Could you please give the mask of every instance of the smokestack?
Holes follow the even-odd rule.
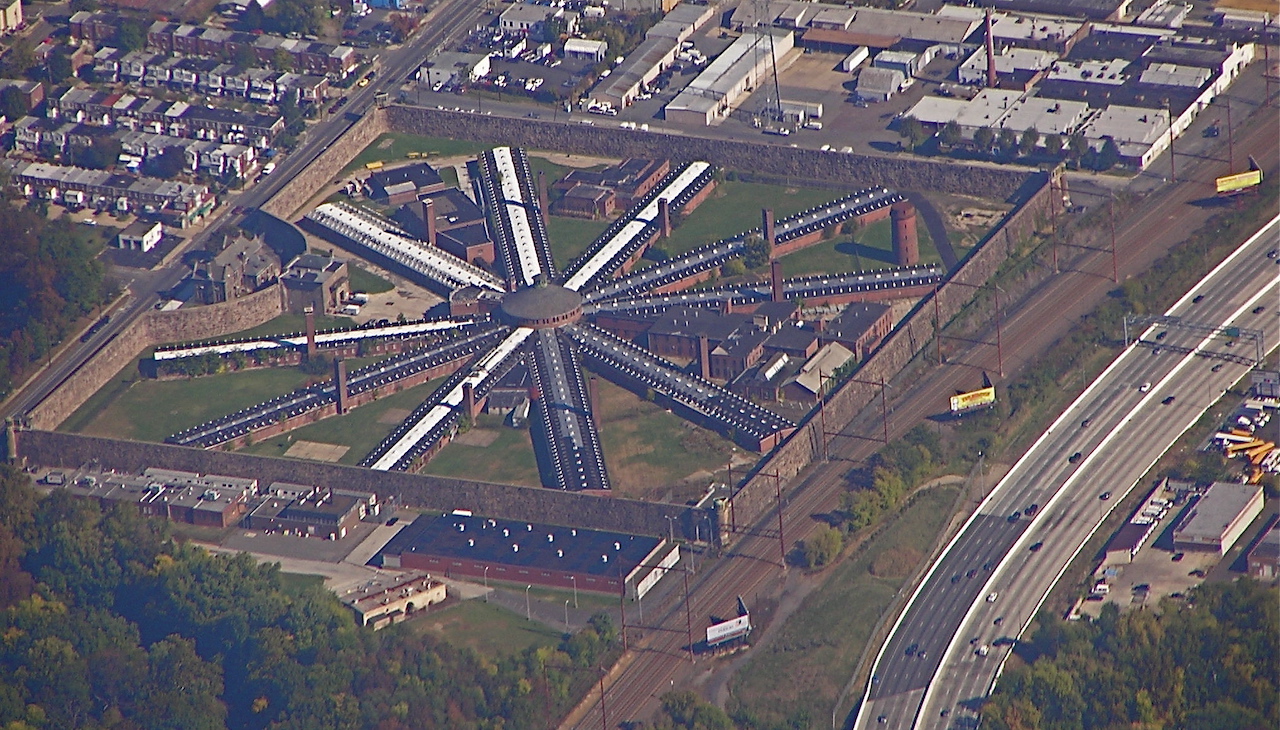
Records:
[[[477,405],[474,394],[474,389],[471,383],[463,383],[463,403],[464,411],[468,418],[474,422],[477,412]]]
[[[661,238],[670,238],[672,232],[672,228],[670,214],[670,201],[666,198],[659,198],[658,203],[658,215]]]
[[[699,337],[699,359],[700,375],[703,379],[710,380],[711,377],[709,340],[707,336],[703,335]]]
[[[894,253],[899,266],[913,266],[919,263],[918,241],[916,225],[916,209],[910,202],[903,201],[893,204],[890,211],[892,223],[892,240]]]
[[[773,259],[770,263],[771,295],[771,301],[776,302],[780,302],[785,301],[784,294],[782,271],[781,262],[777,259]]]
[[[314,309],[309,306],[304,309],[305,314],[306,330],[306,355],[309,359],[314,356],[316,352],[316,330]]]
[[[732,314],[734,311],[734,304],[732,294],[731,294],[722,301],[721,310],[723,314]]]
[[[587,385],[588,385],[588,407],[593,414],[598,411],[598,402],[597,379],[594,375],[589,377]]]
[[[427,234],[427,242],[430,246],[435,247],[437,240],[437,220],[434,211],[434,202],[429,196],[421,201],[423,216]]]
[[[334,365],[334,380],[337,393],[337,411],[338,415],[344,414],[349,410],[348,395],[347,376],[345,362],[342,358],[336,358]]]
[[[762,218],[763,236],[768,245],[770,257],[772,257],[776,243],[774,211],[770,208],[764,208],[762,211]]]
[[[987,7],[985,14],[986,48],[987,60],[987,88],[995,88],[997,84],[996,68],[994,54],[994,43],[992,13],[991,7]]]
[[[538,200],[540,208],[544,217],[544,222],[549,208],[549,197],[545,171],[539,170],[537,174],[537,186]]]

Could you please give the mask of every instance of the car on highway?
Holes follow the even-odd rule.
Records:
[[[994,561],[988,561],[982,565],[984,570],[989,571],[993,569],[995,564]]]
[[[966,577],[970,579],[974,578],[977,574],[977,569],[971,569],[966,573]]]
[[[1164,340],[1168,333],[1168,331],[1162,331],[1157,334],[1155,339],[1158,340]]]
[[[1189,572],[1189,576],[1199,578],[1204,578],[1206,575],[1205,571],[1200,569],[1196,569]]]
[[[1204,295],[1197,295],[1192,299],[1192,303],[1197,303],[1201,302],[1204,298]]]
[[[985,643],[977,648],[974,652],[976,656],[982,657],[986,657],[989,653],[989,648]]]
[[[1179,562],[1183,560],[1185,556],[1185,552],[1177,552],[1173,554],[1172,559],[1173,562]]]
[[[1082,452],[1077,451],[1071,455],[1068,460],[1070,464],[1074,464],[1078,462],[1082,459]]]
[[[986,598],[986,602],[993,603],[997,600],[998,596],[998,592],[991,592]]]
[[[1037,512],[1039,507],[1038,503],[1033,503],[1024,509],[1023,513],[1027,516],[1032,516]]]
[[[1258,306],[1252,310],[1252,313],[1256,315],[1256,314],[1260,314],[1265,310],[1265,306]]]
[[[1030,552],[1037,552],[1042,549],[1043,545],[1043,541],[1039,541],[1030,546]]]
[[[1139,392],[1145,393],[1149,391],[1151,387],[1151,382],[1143,382],[1138,388]]]
[[[1267,253],[1267,257],[1274,259],[1280,256],[1280,249],[1272,249]]]
[[[1155,356],[1159,355],[1161,352],[1161,348],[1157,347],[1152,350],[1152,355]]]
[[[1016,512],[1011,513],[1008,518],[1008,522],[1012,523],[1016,523],[1019,519],[1022,513],[1014,511]]]
[[[997,626],[1001,626],[1003,622],[1003,616],[999,616],[1001,617],[997,617],[993,622],[993,625]]]
[[[922,660],[927,658],[927,653],[924,651],[920,651],[917,655],[919,659],[923,659]]]
[[[1211,372],[1216,373],[1222,370],[1223,365],[1220,363],[1215,365],[1211,368]]]
[[[919,648],[918,643],[913,643],[906,647],[905,652],[904,652],[906,656],[914,656]]]
[[[1175,400],[1175,396],[1170,395],[1172,396],[1168,396],[1161,401],[1162,405],[1168,405],[1172,404]]]
[[[1104,501],[1109,500],[1113,493],[1109,491],[1105,491],[1099,495],[1099,499]]]
[[[1087,418],[1081,422],[1081,428],[1085,428],[1089,427],[1091,423],[1091,419]]]

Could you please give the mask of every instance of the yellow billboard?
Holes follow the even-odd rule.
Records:
[[[1216,178],[1216,190],[1219,195],[1234,193],[1252,187],[1260,185],[1262,181],[1262,170],[1251,170],[1244,172]]]
[[[952,412],[958,412],[992,404],[996,401],[995,387],[989,387],[957,395],[950,398],[950,408]]]

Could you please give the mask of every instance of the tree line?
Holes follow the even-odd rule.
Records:
[[[87,230],[79,229],[65,216],[49,221],[28,207],[19,207],[0,201],[0,231],[4,231],[0,254],[0,397],[6,395],[40,365],[55,346],[67,339],[78,321],[108,300],[114,293],[104,278],[104,268],[96,258],[102,247]]]
[[[587,627],[553,647],[533,647],[496,658],[483,657],[398,624],[377,632],[356,625],[352,614],[321,587],[287,588],[277,565],[261,565],[247,555],[213,555],[170,539],[165,522],[143,520],[132,507],[119,506],[107,511],[58,491],[39,499],[20,470],[4,466],[0,470],[0,648],[0,729],[25,730],[64,728],[130,730],[306,729],[391,730],[436,727],[482,730],[553,727],[575,698],[594,683],[599,666],[616,656],[616,632],[607,614],[594,616]]]

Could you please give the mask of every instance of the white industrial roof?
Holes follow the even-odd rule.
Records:
[[[1048,78],[1054,80],[1084,82],[1118,86],[1124,84],[1128,78],[1124,71],[1130,64],[1130,60],[1119,58],[1103,61],[1099,60],[1071,61],[1060,60],[1051,67]]]
[[[1090,107],[1086,102],[1029,97],[1024,97],[1016,102],[997,123],[998,127],[1011,129],[1019,132],[1032,127],[1043,135],[1054,134],[1062,135],[1073,133],[1088,113]]]
[[[900,70],[885,68],[873,67],[864,69],[859,75],[857,87],[860,92],[865,91],[889,94],[897,92],[905,81],[905,77]]]
[[[1140,82],[1157,85],[1176,86],[1197,89],[1204,85],[1214,73],[1209,69],[1168,63],[1154,63],[1141,74]]]
[[[1021,70],[1038,70],[1048,68],[1057,60],[1058,54],[1047,51],[1012,47],[1007,47],[995,55],[996,72],[1006,74]],[[985,47],[980,47],[963,62],[960,72],[962,76],[967,72],[985,74],[987,66],[987,56]]]
[[[1108,136],[1118,142],[1127,142],[1149,144],[1168,132],[1168,116],[1162,111],[1148,108],[1111,105],[1102,110],[1084,126],[1084,134],[1091,139],[1100,139]]]
[[[905,116],[911,117],[923,123],[936,124],[941,125],[958,118],[964,108],[969,105],[969,101],[962,99],[925,96],[906,112]]]

